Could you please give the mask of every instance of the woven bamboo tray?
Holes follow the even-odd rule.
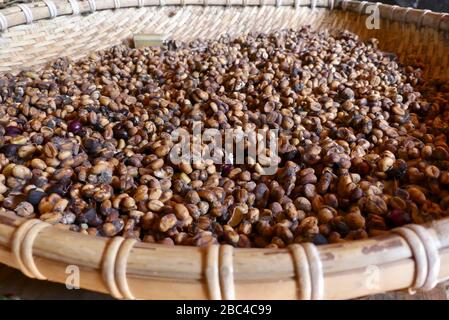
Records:
[[[76,264],[80,269],[80,283],[82,288],[107,293],[117,298],[166,299],[347,299],[404,288],[429,289],[449,277],[449,218],[423,226],[412,225],[400,228],[387,235],[366,240],[316,247],[311,244],[295,245],[285,249],[238,249],[225,245],[206,248],[164,246],[141,243],[120,237],[110,239],[87,236],[63,230],[38,220],[26,220],[0,214],[0,262],[21,270],[30,277],[65,283],[67,266]],[[225,33],[234,35],[255,31],[268,31],[284,28],[296,28],[309,24],[315,29],[348,29],[364,39],[375,37],[379,39],[381,49],[397,53],[402,57],[413,54],[421,58],[426,66],[424,76],[431,78],[449,78],[449,15],[377,4],[382,19],[380,29],[368,30],[365,24],[367,2],[320,0],[110,0],[69,1],[55,0],[7,8],[0,11],[0,73],[15,72],[30,67],[37,68],[62,55],[77,59],[90,53],[122,42],[136,33],[160,33],[174,39],[214,38]]]

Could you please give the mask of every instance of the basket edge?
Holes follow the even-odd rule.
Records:
[[[168,280],[173,286],[188,287],[195,290],[194,299],[212,298],[216,299],[251,298],[261,299],[268,293],[250,291],[249,287],[279,283],[277,290],[295,287],[295,291],[269,293],[275,296],[280,294],[285,298],[347,299],[386,291],[414,287],[416,274],[428,272],[413,254],[416,249],[404,238],[395,234],[340,244],[317,246],[307,244],[316,254],[315,259],[306,251],[307,259],[295,259],[292,249],[235,249],[227,244],[205,248],[168,246],[142,243],[136,245],[125,239],[112,257],[108,257],[108,245],[115,240],[83,235],[62,230],[54,226],[42,228],[37,232],[30,232],[34,227],[44,223],[38,220],[20,233],[24,235],[23,240],[30,234],[34,236],[33,241],[22,241],[27,247],[22,246],[15,252],[10,251],[14,236],[26,220],[20,218],[0,216],[0,261],[15,268],[28,272],[30,263],[35,266],[38,274],[53,281],[64,283],[60,276],[68,265],[78,265],[83,271],[81,276],[98,279],[86,285],[90,289],[114,295],[119,298],[153,298],[146,293],[147,284]],[[433,281],[435,285],[449,277],[449,217],[426,225],[426,229],[438,253],[439,262],[437,276]],[[375,272],[379,282],[377,287],[359,285],[370,275],[366,273]],[[120,296],[113,292],[108,288],[119,288]],[[58,270],[59,278],[53,274],[55,266]],[[321,292],[323,293],[312,297],[312,292]],[[342,280],[348,288],[342,289]],[[168,267],[172,273],[163,271]],[[26,256],[33,258],[25,261]],[[72,244],[77,243],[76,249]]]
[[[420,27],[429,27],[440,30],[449,31],[449,14],[445,13],[434,12],[429,10],[407,8],[377,3],[367,3],[366,1],[344,0],[223,0],[168,0],[164,1],[156,0],[90,0],[78,3],[77,1],[65,2],[39,1],[30,5],[26,4],[5,8],[0,10],[0,32],[16,26],[33,23],[35,21],[54,18],[60,16],[76,15],[80,14],[84,15],[92,13],[96,11],[113,9],[118,10],[128,8],[136,8],[148,6],[220,6],[224,7],[233,6],[287,6],[297,8],[303,7],[336,9],[355,12],[361,14],[367,15],[372,14],[374,10],[378,10],[379,16],[384,19],[409,23],[413,23]]]

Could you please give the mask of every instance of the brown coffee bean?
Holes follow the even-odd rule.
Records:
[[[177,222],[176,216],[173,214],[167,214],[160,219],[159,226],[159,230],[162,232],[167,232],[167,231],[175,226]]]

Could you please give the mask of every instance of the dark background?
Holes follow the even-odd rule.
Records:
[[[369,0],[372,2],[381,2],[387,4],[404,6],[405,7],[411,7],[421,9],[428,9],[439,12],[449,12],[449,0]]]

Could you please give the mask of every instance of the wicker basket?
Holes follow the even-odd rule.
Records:
[[[30,277],[65,283],[67,266],[74,265],[80,267],[82,288],[108,293],[117,298],[188,299],[345,299],[405,288],[429,289],[449,277],[449,218],[424,226],[408,226],[397,229],[388,235],[371,239],[316,247],[312,244],[294,245],[286,249],[238,249],[225,245],[204,248],[151,245],[120,237],[110,239],[87,236],[61,229],[37,220],[25,220],[0,214],[0,262],[21,270]],[[367,2],[314,0],[119,0],[59,1],[55,0],[7,8],[0,11],[0,27],[5,30],[0,35],[0,73],[15,72],[28,67],[38,67],[60,56],[69,56],[75,59],[85,56],[90,52],[117,44],[137,33],[161,33],[175,39],[214,38],[224,33],[233,35],[256,31],[267,31],[283,28],[297,28],[308,23],[315,29],[347,29],[365,38],[378,37],[381,49],[397,53],[403,57],[414,54],[421,58],[426,66],[425,76],[430,78],[447,78],[449,62],[449,16],[432,12],[381,5],[377,5],[382,18],[380,28],[371,30],[365,26]]]

